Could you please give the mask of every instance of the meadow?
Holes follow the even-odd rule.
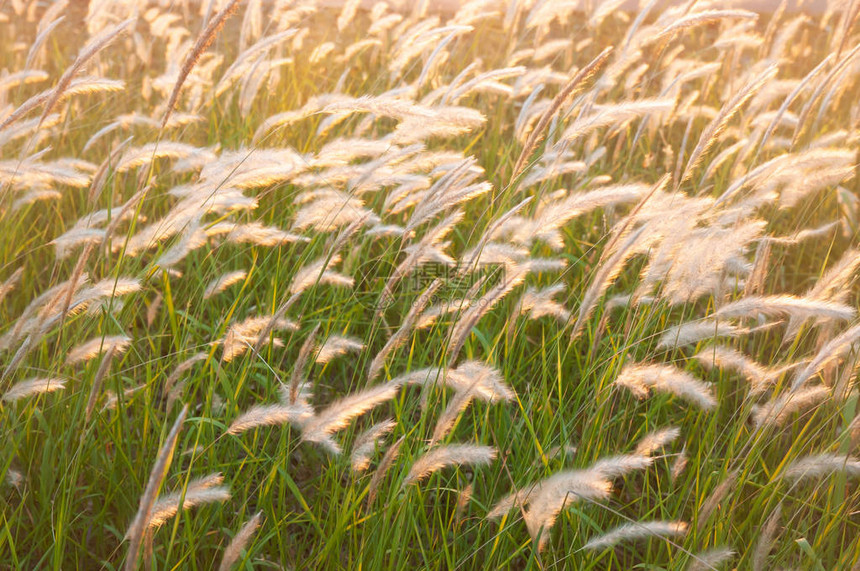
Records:
[[[832,0],[824,11],[797,12],[785,2],[763,15],[708,0],[645,1],[629,12],[616,0],[586,3],[551,0],[474,0],[443,12],[431,1],[322,3],[315,0],[90,0],[89,4],[10,0],[0,3],[0,550],[0,569],[814,569],[860,569],[860,457],[858,271],[860,267],[860,0]]]

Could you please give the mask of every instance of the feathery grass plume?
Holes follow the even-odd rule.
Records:
[[[708,125],[703,131],[697,144],[690,156],[681,176],[676,182],[675,186],[676,190],[684,182],[690,178],[704,155],[723,133],[731,120],[744,104],[748,101],[769,81],[775,76],[778,70],[778,64],[772,64],[738,91],[723,107],[718,115]]]
[[[122,129],[129,130],[136,126],[158,127],[158,122],[152,118],[136,113],[121,115],[114,121],[102,128],[92,135],[82,149],[83,152],[87,152],[106,135],[112,133],[118,129]]]
[[[447,371],[445,369],[437,367],[430,367],[408,372],[390,380],[389,383],[399,386],[413,385],[424,386],[439,382],[444,382]]]
[[[368,486],[368,505],[371,507],[374,503],[383,479],[399,455],[400,449],[407,435],[403,435],[387,449],[374,473]]]
[[[680,429],[676,427],[668,427],[651,432],[645,435],[637,444],[635,450],[635,454],[645,456],[650,456],[665,446],[676,440],[680,435]]]
[[[64,93],[70,86],[73,79],[95,55],[105,48],[117,38],[127,28],[136,22],[136,18],[131,18],[121,22],[114,26],[103,31],[88,41],[81,50],[72,65],[67,68],[54,87],[50,97],[46,100],[40,120],[41,124],[49,115]]]
[[[713,205],[717,206],[726,203],[737,195],[741,189],[746,187],[761,188],[773,176],[793,167],[793,161],[796,161],[797,155],[790,153],[786,153],[775,157],[757,166],[735,180],[727,188],[716,200]]]
[[[527,165],[527,162],[545,135],[546,128],[564,104],[573,96],[584,88],[583,84],[591,78],[603,65],[613,50],[611,45],[602,51],[596,58],[580,70],[576,74],[555,97],[550,105],[543,114],[527,140],[514,166],[510,180],[517,181]]]
[[[652,537],[667,538],[679,537],[686,534],[688,526],[685,522],[677,521],[647,521],[645,522],[635,522],[622,525],[591,539],[582,548],[586,550],[602,550],[615,545],[623,541],[633,541]]]
[[[381,117],[388,117],[402,121],[410,117],[419,117],[425,120],[431,120],[436,117],[434,110],[398,96],[389,93],[378,96],[366,95],[342,98],[331,102],[321,109],[321,113],[333,115],[344,119],[352,114],[361,113],[368,113]]]
[[[20,122],[17,126],[8,127],[0,133],[0,148],[15,141],[30,136],[30,144],[34,146],[47,136],[48,132],[62,121],[62,116],[58,113],[51,113],[40,125],[39,118],[35,118]]]
[[[841,301],[845,299],[847,286],[851,284],[860,265],[860,249],[850,248],[844,252],[842,256],[836,264],[825,272],[808,291],[806,297],[817,299],[834,299]]]
[[[860,18],[860,4],[855,0],[852,1],[848,8],[844,11],[840,33],[833,35],[833,41],[832,45],[836,44],[835,40],[839,39],[836,53],[838,58],[844,50],[849,39],[854,26]]]
[[[303,383],[305,376],[305,370],[312,351],[316,344],[316,337],[320,328],[320,324],[317,324],[302,344],[296,360],[293,366],[288,387],[288,398],[282,399],[287,401],[290,405],[296,403],[300,393],[300,388]]]
[[[515,490],[509,494],[496,502],[491,510],[487,513],[486,518],[491,520],[495,520],[504,516],[508,513],[515,507],[524,508],[534,496],[543,489],[543,482],[539,482],[525,489]],[[611,487],[611,482],[606,484]]]
[[[61,390],[65,389],[65,379],[55,378],[33,378],[27,380],[18,382],[8,389],[2,396],[2,400],[8,402],[15,402],[20,399],[35,395]]]
[[[350,24],[352,22],[361,3],[360,0],[346,0],[344,3],[336,22],[338,33],[342,33]]]
[[[124,203],[120,206],[118,215],[113,216],[113,208],[110,209],[110,214],[112,218],[104,230],[104,234],[102,240],[102,247],[106,248],[118,227],[123,222],[137,216],[136,211],[139,204],[149,193],[155,182],[155,178],[152,177],[149,183],[142,187]],[[58,257],[60,257],[59,246],[58,248]]]
[[[223,477],[219,472],[190,481],[185,488],[159,498],[153,506],[147,525],[149,529],[159,527],[179,512],[180,509],[188,509],[203,504],[228,501],[231,497],[229,488],[221,485],[223,481]]]
[[[132,294],[141,290],[140,282],[136,279],[128,278],[107,278],[96,283],[89,287],[78,290],[70,305],[67,309],[67,313],[73,315],[77,314],[91,307],[95,302],[107,299],[109,300],[121,296]],[[46,325],[51,325],[59,320],[64,314],[56,314],[45,322]]]
[[[84,268],[94,247],[94,242],[88,242],[76,263],[69,280],[69,284],[66,289],[62,309],[59,315],[64,316],[68,314],[72,302],[72,298],[77,286],[78,281],[84,273]]]
[[[816,374],[829,364],[842,358],[851,351],[855,349],[857,343],[860,338],[860,324],[857,324],[844,331],[822,346],[811,361],[797,371],[792,380],[791,391],[795,391]]]
[[[689,345],[695,344],[708,339],[715,339],[719,337],[735,337],[745,332],[740,328],[729,323],[721,322],[715,319],[689,322],[667,328],[660,337],[657,345],[657,349],[674,349]]]
[[[255,134],[254,141],[256,142],[263,133],[275,127],[301,119],[300,112],[294,112],[290,112],[280,113],[267,119]],[[310,55],[308,60],[312,65],[319,64],[330,54],[335,50],[336,46],[333,42],[325,42],[316,46]]]
[[[40,201],[46,201],[59,200],[63,197],[60,192],[53,190],[35,190],[26,193],[12,203],[10,210],[12,212],[17,212],[25,207]]]
[[[854,282],[858,268],[860,268],[860,251],[856,248],[850,248],[842,254],[841,258],[819,278],[816,282],[806,293],[805,298],[839,302],[845,303],[850,292],[850,285]],[[792,317],[786,327],[785,339],[786,343],[795,338],[804,321],[799,318]]]
[[[749,271],[745,257],[749,245],[760,236],[766,224],[761,220],[750,220],[725,228],[695,228],[683,222],[663,239],[661,243],[650,252],[650,259],[634,295],[640,296],[662,281],[658,296],[672,304],[689,303],[703,296],[712,295],[719,299],[726,280],[744,275]]]
[[[651,187],[626,217],[611,228],[611,237],[605,246],[599,260],[604,261],[617,252],[617,244],[623,239],[629,237],[632,228],[639,222],[653,222],[657,218],[672,211],[672,216],[667,217],[669,225],[680,216],[693,216],[711,205],[711,201],[698,201],[692,200],[682,203],[683,208],[678,208],[677,200],[678,194],[668,195],[664,192],[671,178],[670,174],[664,174]],[[659,231],[654,237],[659,237]],[[668,200],[670,204],[666,204]],[[661,228],[658,224],[657,228]]]
[[[647,397],[651,390],[675,395],[695,405],[704,410],[710,410],[716,407],[717,403],[711,384],[699,380],[689,373],[669,365],[641,363],[632,363],[624,366],[614,384],[627,389],[638,399],[643,399]]]
[[[753,394],[757,394],[765,390],[775,379],[781,371],[777,370],[771,370],[736,350],[727,346],[713,345],[704,349],[694,356],[702,365],[707,370],[717,367],[737,372],[750,383],[750,389]]]
[[[294,27],[263,38],[258,41],[253,45],[241,52],[230,66],[221,76],[218,82],[213,89],[213,97],[218,97],[228,90],[234,83],[252,68],[257,65],[257,58],[270,51],[286,40],[296,35],[297,31]]]
[[[160,450],[152,469],[143,494],[140,500],[139,508],[126,533],[126,537],[129,541],[129,549],[124,566],[125,571],[133,571],[137,566],[137,561],[144,533],[147,531],[159,490],[170,464],[180,430],[188,411],[188,405],[185,405],[177,417]]]
[[[215,295],[222,292],[231,286],[246,279],[248,273],[240,269],[239,271],[225,273],[209,282],[209,283],[205,289],[203,299],[209,299]]]
[[[66,16],[60,14],[68,8],[68,0],[61,0],[49,6],[45,11],[38,23],[37,34],[32,45],[28,51],[26,60],[24,65],[25,69],[31,68],[36,60],[45,41],[55,28],[62,23]]]
[[[97,337],[86,342],[70,350],[67,356],[66,365],[72,365],[92,359],[105,352],[110,351],[114,354],[120,354],[125,352],[131,344],[131,338],[125,335],[111,336]]]
[[[429,450],[415,461],[403,482],[403,487],[419,482],[445,467],[454,465],[458,466],[467,465],[477,466],[488,465],[496,458],[497,452],[494,447],[469,444],[452,444],[437,447]]]
[[[807,479],[820,479],[837,473],[852,477],[860,476],[860,460],[852,456],[827,453],[815,455],[806,456],[790,463],[779,477],[796,481]]]
[[[821,80],[816,88],[809,97],[799,113],[797,123],[792,138],[791,148],[795,147],[800,139],[812,108],[822,95],[824,89],[851,64],[853,59],[860,53],[860,44],[859,44],[834,65],[828,74]]]
[[[516,398],[516,394],[505,382],[498,370],[478,361],[466,361],[455,368],[444,371],[438,376],[434,370],[425,370],[423,378],[420,371],[415,373],[407,382],[411,384],[424,384],[440,380],[447,386],[457,391],[469,391],[478,399],[492,403],[503,401],[510,401]],[[398,381],[393,378],[392,383]]]
[[[505,513],[509,503],[511,508],[528,502],[528,508],[524,513],[525,522],[533,541],[538,541],[538,550],[543,551],[549,539],[549,533],[561,511],[569,505],[582,500],[591,501],[604,500],[608,498],[612,489],[612,483],[601,474],[587,470],[571,470],[555,474],[537,484],[525,495],[514,494],[512,499],[505,498],[502,505],[497,505],[490,514]]]
[[[465,488],[458,493],[454,519],[458,524],[462,524],[468,506],[472,499],[474,492],[474,486],[471,481]]]
[[[492,288],[468,308],[456,322],[450,336],[447,348],[447,355],[449,362],[455,362],[461,350],[477,323],[500,301],[516,288],[523,283],[527,274],[531,270],[536,261],[532,260],[507,269],[502,274],[500,283]]]
[[[697,513],[696,522],[697,526],[703,527],[713,513],[719,506],[722,501],[730,492],[736,484],[739,472],[736,470],[727,474],[723,481],[718,484],[702,503]]]
[[[636,248],[639,242],[646,234],[647,226],[642,226],[629,234],[612,255],[601,264],[582,298],[577,318],[573,325],[571,335],[571,342],[576,339],[581,331],[585,322],[594,310],[600,298],[619,274],[628,260],[636,253]]]
[[[641,118],[645,120],[653,114],[668,113],[673,112],[677,102],[672,98],[660,98],[658,99],[646,99],[630,101],[614,104],[601,105],[594,107],[595,111],[589,115],[578,119],[571,123],[560,136],[560,144],[568,144],[573,143],[599,129],[605,127],[620,127],[634,120]]]
[[[698,186],[703,187],[706,181],[712,178],[718,169],[725,164],[733,156],[747,147],[750,143],[750,139],[744,138],[728,146],[715,156],[704,170],[702,176],[699,180]]]
[[[405,228],[406,233],[410,233],[422,224],[460,204],[470,201],[491,191],[493,187],[488,181],[473,182],[484,171],[475,164],[475,159],[469,158],[437,180],[421,197],[415,206]]]
[[[304,401],[290,404],[256,405],[233,420],[226,433],[236,435],[261,426],[279,426],[288,423],[301,428],[313,415],[313,408]]]
[[[298,300],[302,292],[300,291],[290,295],[285,301],[278,306],[273,314],[269,319],[267,324],[261,329],[253,346],[255,351],[259,351],[265,344],[269,343],[272,332],[278,327],[280,323],[284,321],[286,314],[289,310]],[[314,334],[317,332],[315,328]]]
[[[160,310],[162,302],[164,302],[164,294],[158,292],[153,300],[149,304],[146,308],[146,327],[152,327],[152,324],[155,323],[155,318],[158,317],[158,310]]]
[[[190,370],[193,365],[208,358],[208,354],[204,352],[198,352],[180,363],[171,373],[166,380],[164,386],[163,395],[166,395],[167,393],[180,377],[182,375],[189,370]]]
[[[820,162],[805,161],[799,160],[792,170],[787,169],[763,188],[762,193],[773,188],[779,188],[779,195],[777,203],[781,210],[786,210],[794,207],[807,197],[825,189],[842,184],[855,176],[856,156],[853,152],[849,151],[850,158],[843,156],[844,160],[840,161],[837,153],[832,153],[830,157],[822,157]],[[785,243],[797,243],[805,239],[814,238],[828,233],[833,227],[825,225],[815,229],[808,229],[784,238],[774,238]]]
[[[165,141],[164,142],[148,143],[140,147],[135,147],[125,150],[122,156],[118,161],[114,168],[114,172],[121,173],[150,164],[156,160],[161,158],[180,159],[188,157],[201,150],[194,146],[179,142]]]
[[[411,304],[410,309],[397,330],[386,342],[382,349],[375,355],[368,369],[368,380],[372,381],[381,372],[385,360],[390,353],[405,343],[421,315],[438,290],[444,283],[441,278],[436,278],[415,301]]]
[[[333,93],[312,97],[299,109],[276,114],[267,118],[260,126],[255,133],[251,142],[255,145],[259,144],[266,134],[276,129],[288,126],[303,119],[319,113],[331,103],[349,101],[351,97],[341,94]],[[326,51],[326,44],[321,44],[314,52]],[[311,53],[310,59],[313,60],[315,54]],[[330,47],[334,48],[333,43]]]
[[[136,393],[144,389],[146,385],[129,388],[118,392],[111,390],[106,391],[108,396],[101,409],[102,412],[110,411],[115,409],[119,403],[121,397],[127,399]],[[218,403],[217,402],[217,395],[213,395],[213,403]],[[213,404],[213,412],[217,407]]]
[[[43,104],[53,96],[55,92],[55,88],[50,88],[31,97],[19,106],[13,111],[4,116],[0,123],[0,132],[7,131],[10,125],[11,125],[27,114]],[[68,96],[82,92],[87,92],[87,86],[92,87],[93,78],[82,78],[84,79],[73,80],[63,96]],[[94,91],[98,89],[91,89]]]
[[[315,362],[322,364],[327,363],[336,358],[345,355],[350,352],[359,352],[365,347],[364,343],[354,338],[331,335],[317,348]]]
[[[93,228],[76,227],[66,232],[51,242],[56,247],[56,258],[63,259],[69,255],[71,249],[82,244],[90,246],[104,241],[106,231],[101,229]],[[86,259],[83,255],[78,259]]]
[[[775,536],[778,529],[782,511],[782,503],[780,502],[768,517],[761,529],[761,531],[754,550],[751,565],[752,571],[764,571],[768,569],[767,560],[774,543]]]
[[[599,460],[590,468],[564,471],[553,475],[523,490],[516,490],[496,504],[486,517],[493,519],[500,517],[515,507],[529,507],[524,513],[524,518],[533,540],[539,540],[538,549],[542,550],[548,540],[548,534],[558,515],[564,507],[579,500],[596,501],[607,499],[612,489],[611,479],[623,476],[633,471],[646,468],[653,463],[653,459],[639,455],[620,455]]]
[[[470,271],[476,268],[479,256],[489,242],[496,237],[497,232],[500,232],[510,220],[517,218],[517,213],[533,200],[534,196],[529,196],[522,200],[513,207],[497,218],[487,227],[473,250],[474,254],[471,258],[466,258],[460,262],[460,266],[466,271]]]
[[[367,225],[377,224],[381,219],[371,210],[367,209],[363,200],[352,195],[343,192],[326,189],[324,193],[319,191],[314,192],[314,199],[302,206],[296,214],[291,230],[298,231],[312,230],[320,232],[331,232],[349,224],[359,221]],[[300,198],[306,198],[309,193],[304,193]]]
[[[172,273],[180,278],[182,274],[173,268],[188,256],[192,252],[207,245],[207,236],[202,224],[201,215],[197,214],[190,219],[176,242],[162,253],[153,263],[155,267],[169,275]]]
[[[462,298],[448,300],[437,303],[425,309],[419,317],[415,325],[415,329],[426,329],[436,325],[440,318],[450,314],[455,314],[459,312],[464,311],[470,307],[475,296],[475,291],[481,288],[470,288],[470,291]],[[487,276],[483,276],[476,280],[476,285],[484,286],[488,280]]]
[[[0,95],[6,97],[9,91],[15,88],[25,85],[30,85],[43,82],[49,79],[50,75],[46,72],[42,70],[36,70],[28,69],[6,74],[0,81]]]
[[[732,548],[728,547],[718,547],[699,552],[691,555],[691,561],[685,571],[710,571],[718,568],[732,559],[736,554]]]
[[[456,210],[426,232],[418,242],[404,247],[403,251],[407,254],[404,258],[391,273],[380,296],[378,312],[384,304],[390,302],[394,294],[394,290],[403,278],[415,271],[421,264],[430,263],[435,263],[449,266],[454,264],[455,260],[444,252],[451,242],[443,242],[444,239],[464,217],[464,213],[460,210]]]
[[[746,283],[744,284],[743,295],[748,296],[757,295],[763,293],[765,283],[768,273],[768,266],[770,259],[772,247],[772,243],[767,240],[762,240],[757,247],[752,268],[749,273]]]
[[[483,245],[481,251],[471,250],[464,253],[461,257],[475,262],[469,265],[459,265],[457,273],[465,275],[474,272],[480,268],[484,268],[491,273],[498,266],[503,266],[505,270],[511,270],[516,271],[517,267],[529,258],[529,252],[527,248],[507,243],[490,242]]]
[[[434,428],[434,431],[429,444],[431,447],[443,439],[450,431],[461,414],[469,405],[476,395],[469,389],[455,392],[454,396],[450,399],[445,409],[440,415]]]
[[[622,0],[609,0],[598,5],[593,7],[591,13],[588,18],[587,23],[588,27],[593,29],[598,28],[603,21],[615,12],[620,9],[624,1]]]
[[[79,288],[89,280],[89,276],[85,272],[75,284],[70,280],[59,283],[38,295],[25,307],[12,327],[0,337],[0,349],[8,350],[25,336],[40,329],[44,321],[43,317],[58,303],[68,288]]]
[[[226,22],[238,9],[239,0],[229,0],[222,10],[215,15],[201,32],[185,59],[181,67],[175,84],[167,102],[163,118],[161,122],[161,129],[165,127],[177,102],[180,90],[191,71],[202,55],[214,41],[215,37]]]
[[[670,469],[670,478],[672,482],[675,482],[685,470],[689,460],[689,456],[686,451],[686,446],[677,456]]]
[[[526,290],[517,305],[517,314],[527,314],[529,319],[538,319],[545,316],[551,316],[563,323],[568,321],[570,317],[570,312],[561,304],[552,298],[564,292],[567,287],[563,284],[554,284],[554,285],[541,289],[530,287]]]
[[[4,480],[7,484],[19,490],[20,490],[24,482],[25,478],[23,474],[19,471],[13,468],[9,467],[6,472]]]
[[[786,97],[765,130],[757,146],[757,154],[760,153],[786,113],[789,107],[809,84],[812,80],[820,74],[826,67],[834,57],[834,53],[829,53],[815,68],[806,75]]]
[[[85,188],[89,183],[93,165],[85,161],[67,158],[48,161],[42,160],[49,148],[34,153],[23,158],[0,161],[0,182],[5,183],[4,192],[29,190],[34,187],[41,188],[57,185],[64,185],[76,188]]]
[[[23,267],[19,267],[15,272],[0,285],[0,304],[8,294],[10,292],[16,287],[23,273]]]
[[[507,85],[500,83],[501,80],[520,77],[526,73],[527,68],[523,66],[516,66],[492,70],[482,73],[456,87],[452,86],[448,91],[443,98],[443,103],[451,103],[455,104],[468,95],[472,93],[483,91],[489,91],[495,93],[503,93],[510,96],[513,92]],[[565,44],[570,42],[562,40]]]
[[[371,456],[376,448],[379,440],[392,431],[396,424],[392,419],[387,419],[370,427],[361,433],[355,440],[350,457],[351,466],[354,471],[361,472],[367,469],[370,463]]]
[[[245,523],[231,540],[225,550],[219,567],[219,571],[229,571],[240,560],[241,552],[246,549],[262,520],[262,511],[255,514],[250,520]]]
[[[327,446],[333,453],[340,454],[340,448],[329,439],[331,434],[346,427],[355,418],[362,415],[379,405],[395,398],[400,385],[392,383],[386,383],[357,392],[337,400],[305,422],[302,427],[302,437],[303,441],[320,443]]]
[[[704,11],[687,14],[651,35],[647,36],[639,46],[644,48],[644,45],[657,43],[662,41],[679,31],[688,29],[692,27],[700,26],[718,22],[724,19],[749,19],[754,20],[758,19],[758,15],[754,12],[743,10],[704,10]]]
[[[790,391],[762,405],[757,405],[752,408],[752,419],[757,428],[773,425],[783,426],[792,414],[809,409],[819,404],[832,396],[831,389],[823,385],[813,387],[802,387],[795,391]]]
[[[745,297],[723,306],[712,315],[716,318],[752,318],[758,315],[773,316],[795,316],[802,319],[811,318],[822,320],[837,320],[846,321],[852,319],[858,312],[853,308],[844,304],[782,294],[784,295],[756,296]]]
[[[695,115],[692,115],[688,118],[685,130],[676,155],[676,164],[673,173],[673,178],[676,182],[674,189],[677,193],[679,189],[681,182],[680,178],[682,173],[682,165],[684,165],[684,158],[686,154],[688,145],[692,131]]]
[[[268,316],[249,317],[240,322],[231,325],[224,336],[220,341],[223,347],[222,362],[228,362],[245,353],[248,349],[253,347],[252,343],[257,341],[260,333],[272,321]],[[273,329],[296,331],[299,327],[293,322],[285,318],[275,323]],[[272,341],[275,346],[283,345],[279,338]]]
[[[168,411],[172,410],[173,406],[182,396],[188,383],[184,379],[172,385],[164,391],[164,395],[166,398],[165,410]]]
[[[93,380],[85,411],[85,423],[88,424],[95,406],[96,401],[99,395],[103,381],[109,370],[115,351],[114,347],[110,347],[103,357],[95,376]]]
[[[636,470],[643,470],[649,467],[653,464],[653,458],[636,454],[622,454],[599,459],[590,468],[591,471],[605,478],[612,479],[625,475]]]
[[[352,277],[341,274],[328,268],[340,262],[341,259],[339,255],[334,255],[328,258],[324,257],[309,263],[298,270],[290,285],[290,294],[299,294],[314,285],[320,285],[324,284],[350,288],[354,286],[354,281]]]
[[[562,250],[564,243],[560,230],[570,221],[577,217],[600,208],[607,208],[639,201],[650,192],[652,186],[636,183],[615,185],[602,186],[590,191],[572,193],[558,200],[548,200],[539,204],[539,211],[536,217],[530,220],[516,219],[511,220],[505,225],[498,228],[495,235],[508,235],[511,241],[530,247],[535,239],[547,243],[553,250]]]
[[[4,380],[17,370],[21,363],[28,353],[33,348],[35,341],[33,335],[30,335],[25,338],[12,358],[7,364],[0,378],[0,382],[6,381]]]

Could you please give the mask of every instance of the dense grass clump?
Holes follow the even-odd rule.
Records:
[[[15,568],[295,568],[848,569],[860,566],[860,417],[858,413],[858,155],[860,147],[860,2],[833,2],[826,12],[758,14],[702,1],[629,13],[607,0],[582,13],[564,1],[474,0],[447,12],[433,12],[431,2],[318,5],[316,1],[91,2],[88,7],[18,1],[0,5],[0,437],[0,564]]]

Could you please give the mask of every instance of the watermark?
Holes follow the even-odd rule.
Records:
[[[356,271],[354,293],[360,305],[371,309],[384,311],[403,300],[415,303],[438,279],[441,283],[427,302],[428,306],[447,303],[456,303],[464,310],[481,302],[481,297],[492,288],[504,282],[506,277],[506,267],[502,264],[485,264],[473,265],[467,269],[462,266],[437,263],[428,263],[415,267],[412,271],[398,279],[396,266],[381,258],[364,261]]]

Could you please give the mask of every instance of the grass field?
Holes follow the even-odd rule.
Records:
[[[0,3],[0,491],[0,569],[87,569],[860,569],[860,417],[857,410],[860,177],[860,1],[831,2],[834,11],[759,15],[704,0],[628,13],[606,0],[585,14],[554,0],[476,0],[451,13],[435,13],[424,4],[318,7],[313,0],[180,2],[91,0],[89,8],[24,1]]]

